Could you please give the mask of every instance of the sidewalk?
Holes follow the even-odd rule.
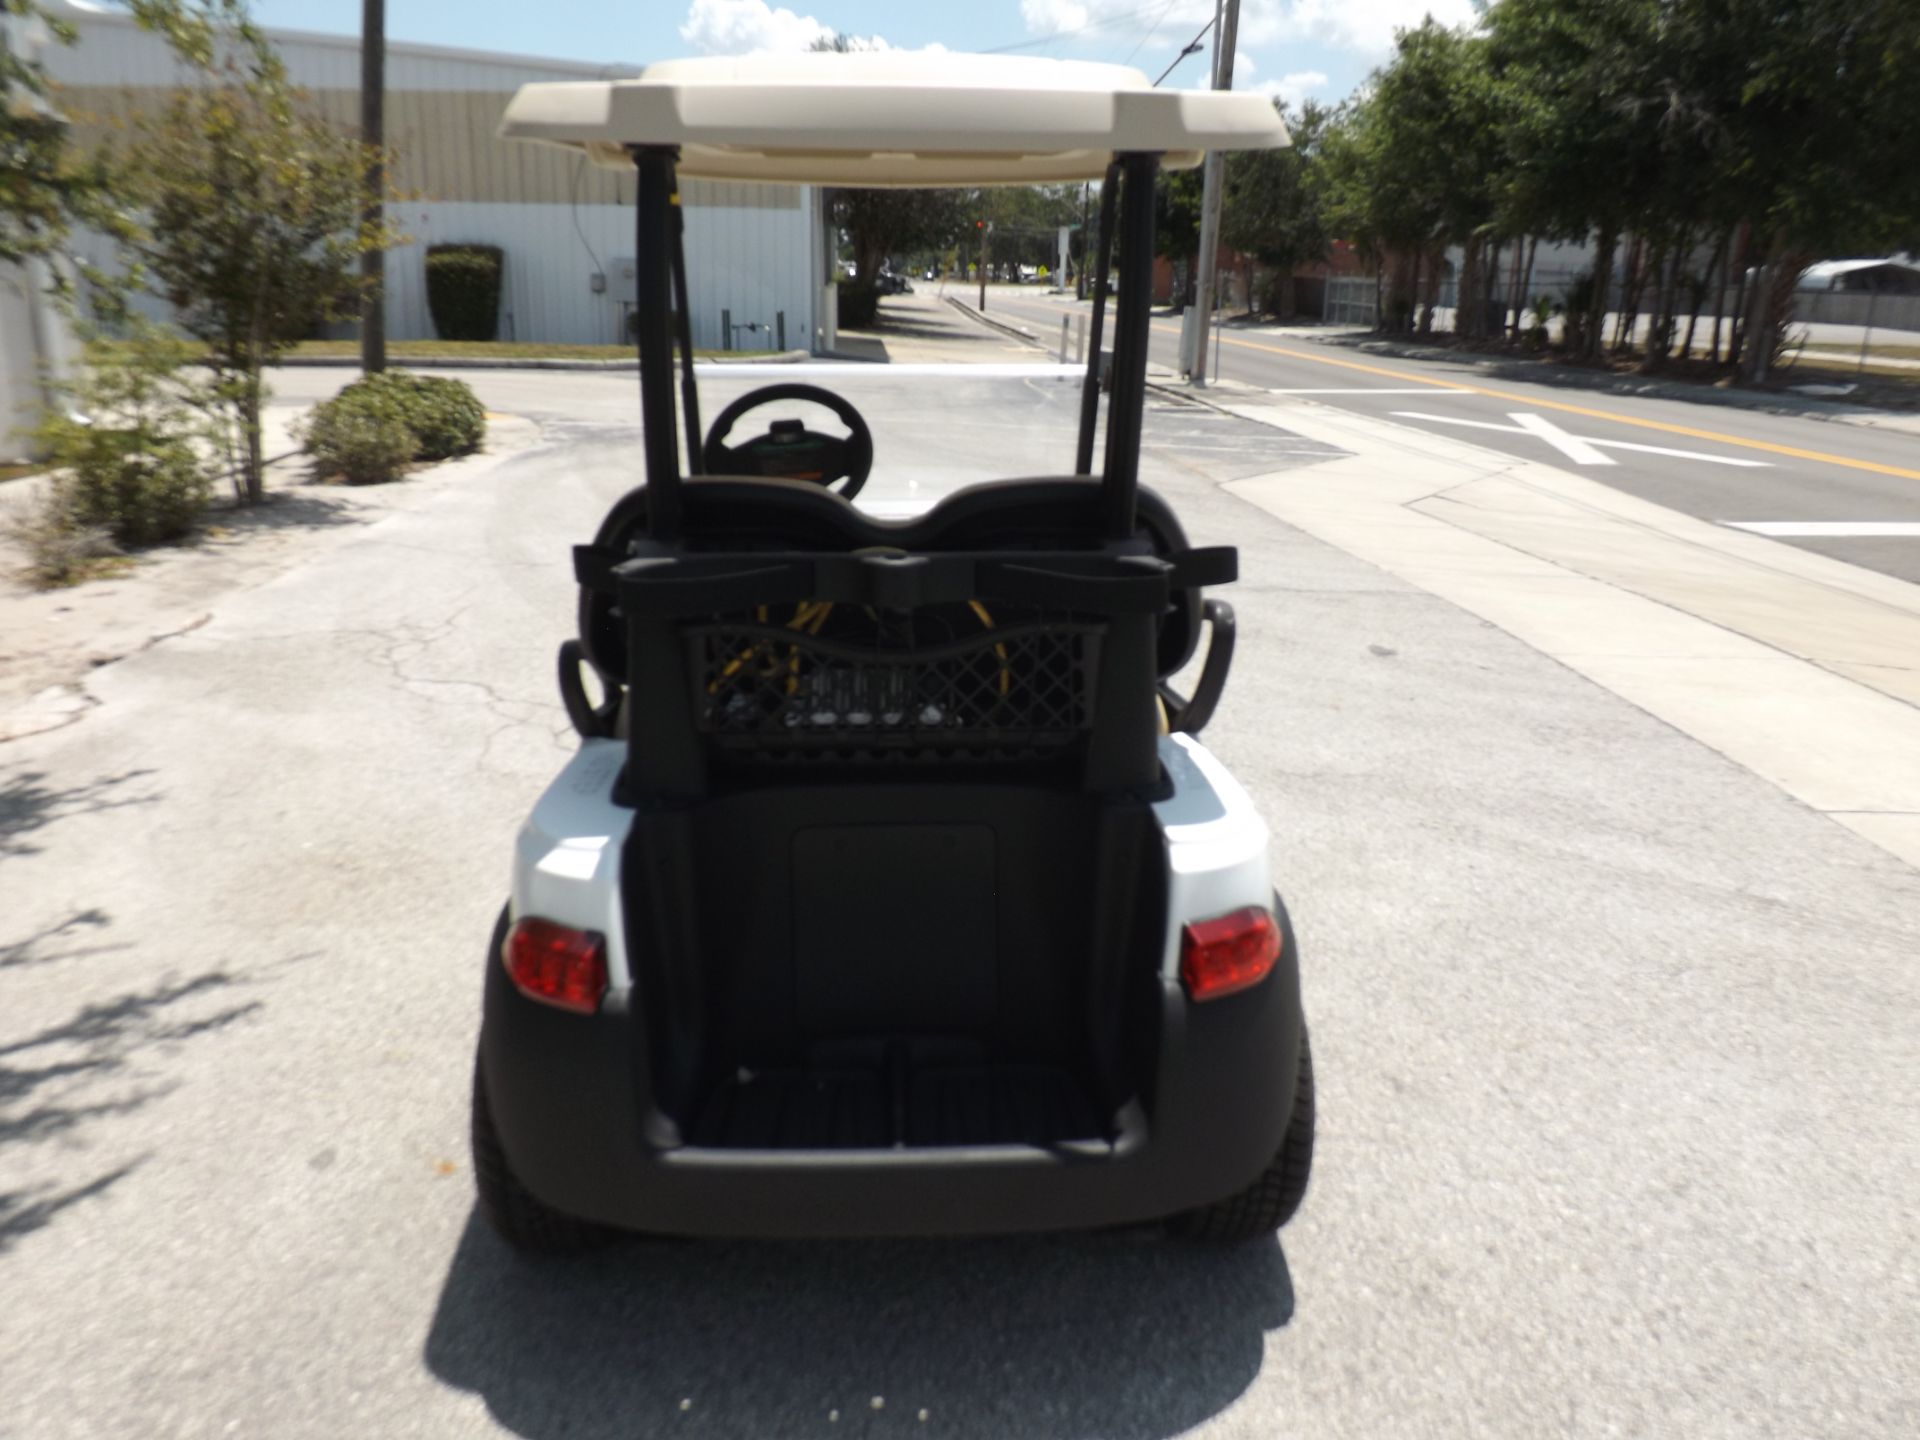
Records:
[[[1314,536],[1474,613],[1772,782],[1817,810],[1920,868],[1920,587],[1688,517],[1545,465],[1522,462],[1465,443],[1312,404],[1216,388],[1208,399],[1223,410],[1348,450],[1346,459],[1231,483],[1224,488]]]
[[[487,445],[479,456],[434,465],[394,484],[358,487],[310,482],[308,464],[289,434],[289,425],[306,407],[275,403],[262,416],[269,466],[267,502],[251,509],[227,505],[219,491],[197,539],[185,545],[156,547],[140,553],[127,573],[53,590],[36,591],[16,577],[13,547],[0,540],[0,743],[71,723],[92,706],[82,680],[92,670],[199,627],[220,603],[273,578],[390,513],[416,507],[441,488],[500,456],[532,443],[535,427],[514,417],[490,413]],[[31,476],[0,488],[0,506],[31,505],[47,483],[46,476]]]

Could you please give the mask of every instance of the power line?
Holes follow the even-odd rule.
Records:
[[[1080,26],[1056,30],[1045,35],[986,49],[976,52],[986,54],[1003,53],[1045,45],[1055,40],[1081,34],[1093,30],[1124,23],[1152,12],[1155,7],[1150,4],[1134,10],[1119,13],[1095,20],[1091,20]]]
[[[1155,87],[1159,86],[1185,58],[1201,51],[1204,47],[1200,42],[1207,33],[1214,28],[1216,21],[1210,18],[1187,45],[1183,47],[1175,58],[1153,83]]]
[[[1178,0],[1167,0],[1158,18],[1141,37],[1122,64],[1130,64],[1134,57],[1159,29]]]

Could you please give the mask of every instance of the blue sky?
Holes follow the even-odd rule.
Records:
[[[1156,77],[1213,14],[1213,0],[976,0],[970,4],[907,4],[869,0],[804,0],[784,5],[767,0],[642,0],[622,6],[602,0],[541,0],[534,4],[484,4],[469,0],[389,0],[387,22],[390,38],[564,59],[636,63],[691,54],[805,49],[809,37],[830,30],[879,39],[894,47],[988,50],[1130,63]],[[1387,54],[1395,27],[1417,24],[1429,12],[1448,24],[1471,21],[1474,0],[1243,0],[1234,87],[1333,101],[1348,95]],[[352,0],[254,0],[255,15],[268,26],[344,33],[358,31],[361,7]],[[1181,61],[1168,85],[1204,85],[1210,60],[1199,53]]]

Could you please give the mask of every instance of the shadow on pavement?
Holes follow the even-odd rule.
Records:
[[[537,1263],[515,1256],[473,1214],[454,1256],[425,1347],[426,1363],[441,1380],[481,1395],[498,1421],[521,1436],[966,1437],[970,1440],[1156,1440],[1183,1432],[1225,1409],[1252,1384],[1262,1365],[1265,1333],[1289,1323],[1295,1297],[1278,1242],[1221,1250],[1198,1249],[1139,1233],[999,1240],[781,1243],[634,1242],[595,1256]]]
[[[99,1137],[86,1138],[93,1125],[136,1113],[176,1088],[153,1063],[187,1041],[224,1029],[260,1010],[262,1001],[232,1001],[229,988],[241,981],[216,969],[186,978],[162,977],[143,989],[83,1004],[68,1017],[24,1034],[6,1027],[11,1015],[0,1014],[0,1173],[38,1171],[39,1179],[0,1191],[0,1257],[22,1237],[47,1226],[63,1210],[110,1188],[145,1161],[143,1155],[82,1180],[68,1172],[87,1161]],[[0,943],[0,970],[79,961],[128,946],[94,942],[112,927],[112,916],[96,907],[76,911],[21,938]],[[88,983],[83,973],[73,987],[84,992]]]
[[[72,786],[49,785],[47,772],[14,767],[0,779],[0,857],[34,855],[39,848],[29,837],[53,822],[71,815],[97,812],[156,801],[160,796],[154,793],[129,793],[123,788],[154,773],[151,769],[134,769]]]
[[[357,506],[335,492],[345,488],[310,473],[295,489],[269,490],[262,502],[249,506],[232,505],[208,511],[205,519],[211,525],[232,533],[327,528],[368,524],[381,517],[381,513]],[[405,479],[389,483],[405,484]]]
[[[48,1185],[32,1186],[16,1191],[0,1192],[0,1255],[18,1239],[46,1226],[62,1211],[72,1205],[101,1194],[144,1162],[143,1157],[99,1176],[90,1182],[64,1190]]]

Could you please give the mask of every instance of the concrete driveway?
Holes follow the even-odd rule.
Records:
[[[1916,1233],[1920,873],[1757,776],[1477,616],[1293,527],[1222,486],[1336,462],[1334,446],[1167,400],[1149,415],[1148,478],[1178,504],[1196,542],[1242,546],[1236,681],[1208,738],[1250,786],[1275,828],[1275,874],[1296,915],[1323,1095],[1315,1187],[1284,1241],[1221,1254],[1135,1234],[957,1243],[641,1244],[558,1266],[517,1261],[474,1220],[464,1130],[484,939],[504,892],[512,830],[572,744],[551,680],[553,650],[573,626],[567,554],[637,475],[633,376],[477,374],[488,405],[538,422],[536,445],[438,472],[401,506],[216,607],[207,624],[94,673],[84,719],[0,750],[0,1436],[969,1436],[1908,1436],[1920,1403],[1920,1233]],[[893,376],[866,370],[834,381],[876,426],[878,499],[1066,465],[1077,391],[1063,379]],[[289,373],[290,399],[346,376]]]

